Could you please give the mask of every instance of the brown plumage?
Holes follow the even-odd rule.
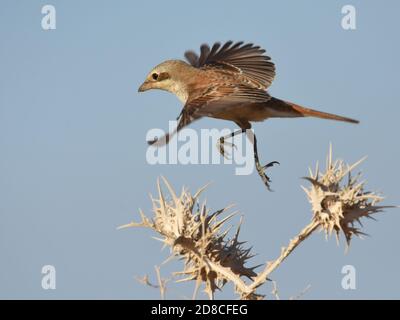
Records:
[[[179,117],[178,126],[173,134],[194,121],[204,117],[209,117],[233,121],[241,128],[241,132],[251,128],[251,122],[261,121],[271,118],[314,117],[356,123],[357,120],[311,109],[273,97],[266,91],[271,84],[275,77],[275,65],[260,47],[240,42],[235,43],[229,41],[224,44],[216,43],[210,48],[207,44],[200,47],[200,57],[193,51],[185,52],[185,57],[190,64],[179,60],[168,60],[155,67],[149,74],[139,90],[157,89],[166,90],[175,94],[185,105]],[[160,139],[150,142],[159,146],[169,142],[170,134]],[[257,154],[256,161],[260,175],[263,167],[259,166]],[[268,185],[269,178],[263,174],[263,180]],[[256,157],[256,139],[254,144]],[[221,137],[221,144],[226,137]]]

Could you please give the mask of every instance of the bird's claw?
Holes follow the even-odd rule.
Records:
[[[224,158],[229,160],[231,158],[231,154],[225,151],[225,145],[227,145],[233,149],[233,148],[237,150],[237,148],[235,144],[231,142],[225,141],[225,139],[221,138],[217,144],[217,146],[219,150],[220,153]]]
[[[277,161],[273,161],[269,163],[268,163],[261,168],[266,169],[268,169],[266,168],[272,167],[276,164],[280,165],[281,164]]]
[[[269,163],[263,166],[262,166],[258,163],[256,164],[256,168],[258,173],[269,191],[273,191],[272,190],[270,187],[271,179],[266,175],[265,170],[270,167],[271,167],[276,164],[281,164],[277,161],[273,161]]]
[[[160,138],[156,137],[152,140],[147,141],[148,145],[150,145],[150,146],[156,143],[159,139]]]

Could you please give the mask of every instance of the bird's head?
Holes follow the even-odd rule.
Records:
[[[143,92],[152,89],[158,89],[168,91],[175,94],[181,101],[185,102],[187,98],[187,83],[190,78],[194,68],[189,65],[183,61],[179,60],[168,60],[158,65],[151,70],[147,76],[145,80],[138,90],[139,92]]]

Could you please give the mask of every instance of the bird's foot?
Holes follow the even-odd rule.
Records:
[[[258,173],[269,191],[272,191],[270,187],[270,185],[271,179],[266,175],[265,170],[270,167],[271,167],[276,164],[281,164],[277,161],[273,161],[269,163],[263,166],[262,166],[258,163],[256,163],[256,168]]]
[[[156,137],[152,140],[147,141],[148,145],[150,145],[150,146],[155,144],[159,139],[160,138]]]
[[[225,140],[222,136],[217,143],[217,147],[220,153],[225,159],[229,159],[231,158],[231,154],[225,151],[225,146],[228,146],[233,149],[233,148],[237,150],[237,148],[235,144],[231,142],[225,141]]]

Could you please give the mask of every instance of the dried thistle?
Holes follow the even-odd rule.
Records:
[[[120,228],[141,226],[152,229],[162,236],[161,240],[166,246],[170,246],[173,255],[177,255],[184,259],[184,270],[175,273],[176,276],[185,276],[177,282],[196,281],[196,290],[201,283],[205,283],[205,291],[211,299],[216,290],[221,288],[229,281],[235,283],[237,292],[249,294],[246,286],[241,277],[251,278],[256,276],[255,267],[247,267],[246,262],[253,256],[248,249],[243,248],[244,242],[239,242],[240,223],[232,239],[227,238],[230,228],[223,230],[227,221],[236,214],[232,213],[219,220],[220,215],[227,211],[230,206],[212,213],[207,209],[205,203],[200,205],[198,197],[205,188],[201,189],[193,196],[184,188],[178,198],[167,180],[163,178],[164,183],[169,192],[169,199],[165,198],[158,180],[158,199],[152,198],[154,218],[149,219],[140,211],[142,221],[138,223],[133,222]]]
[[[352,177],[351,171],[365,159],[359,161],[352,165],[347,165],[341,160],[332,161],[332,149],[330,148],[327,160],[326,171],[321,173],[318,164],[314,173],[310,168],[310,177],[304,178],[312,183],[309,189],[303,187],[312,206],[313,217],[309,223],[293,238],[289,242],[287,246],[282,248],[280,254],[275,260],[267,262],[262,270],[258,274],[253,270],[258,267],[247,267],[246,263],[252,256],[250,250],[243,247],[244,242],[238,241],[242,219],[232,239],[228,239],[229,228],[222,230],[226,223],[235,213],[220,219],[220,215],[227,211],[230,207],[211,213],[206,207],[205,202],[200,206],[199,197],[204,188],[200,189],[193,197],[185,188],[178,197],[167,181],[163,178],[164,183],[169,191],[169,198],[165,198],[158,181],[158,199],[152,199],[154,216],[151,220],[140,211],[142,221],[138,223],[133,222],[122,227],[135,227],[140,226],[149,228],[162,235],[161,241],[171,248],[172,257],[179,256],[184,262],[183,270],[174,274],[178,276],[185,276],[177,282],[190,281],[195,281],[194,299],[200,285],[205,284],[205,291],[212,299],[216,290],[221,288],[228,282],[232,282],[241,299],[261,299],[265,296],[256,293],[257,289],[268,280],[271,273],[275,271],[290,254],[317,229],[323,229],[328,237],[334,230],[338,240],[341,232],[345,236],[348,246],[353,235],[359,236],[365,233],[355,226],[356,221],[362,226],[360,222],[361,218],[371,218],[372,215],[392,206],[377,206],[383,197],[373,192],[364,191],[365,181],[359,182],[360,173]],[[278,298],[275,286],[272,293]],[[247,284],[242,278],[247,278]],[[158,269],[159,284],[160,277]],[[164,296],[165,287],[162,292]]]
[[[386,208],[390,208],[391,206],[377,206],[384,198],[378,194],[373,192],[365,191],[365,181],[359,181],[361,174],[360,172],[353,176],[351,171],[366,159],[364,158],[351,165],[345,164],[343,160],[332,160],[332,145],[330,147],[326,162],[326,172],[321,172],[317,163],[314,173],[310,168],[310,177],[304,178],[312,183],[309,189],[302,187],[306,193],[309,201],[311,203],[313,216],[312,220],[318,223],[320,228],[325,231],[326,236],[330,236],[334,230],[338,242],[340,233],[344,234],[348,248],[353,235],[360,236],[365,235],[360,228],[355,226],[356,222],[362,227],[361,218],[373,218],[372,215],[379,212]]]

